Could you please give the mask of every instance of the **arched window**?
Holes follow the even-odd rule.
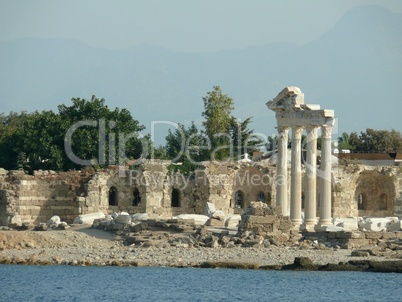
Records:
[[[109,190],[108,196],[109,204],[110,206],[114,206],[118,204],[117,201],[117,189],[115,187],[111,187]]]
[[[138,189],[136,187],[133,192],[133,206],[139,206],[141,203],[141,197]]]
[[[388,206],[387,205],[387,195],[385,194],[381,194],[380,197],[379,210],[387,210]]]
[[[367,208],[367,197],[365,193],[362,193],[358,195],[358,210],[366,210]]]
[[[239,190],[235,192],[235,208],[244,208],[244,195],[242,191]]]
[[[178,189],[174,189],[172,190],[171,199],[171,207],[180,207],[180,193]]]
[[[257,201],[265,202],[265,196],[264,192],[260,191],[259,193],[258,191],[257,197]]]

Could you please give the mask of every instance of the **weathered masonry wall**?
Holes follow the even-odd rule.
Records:
[[[333,204],[333,217],[364,216],[380,217],[393,216],[402,217],[402,169],[396,166],[392,167],[385,167],[367,166],[355,164],[340,166],[334,172],[334,182],[332,186]]]
[[[51,216],[56,215],[60,216],[64,221],[71,222],[75,217],[81,213],[77,196],[84,195],[83,183],[87,181],[88,176],[83,173],[77,171],[69,173],[63,173],[59,174],[52,171],[36,171],[34,176],[27,175],[23,172],[19,171],[11,171],[7,174],[5,170],[1,170],[0,197],[0,225],[21,225],[21,223],[26,222],[35,224],[41,222],[47,221]]]
[[[67,222],[71,222],[77,215],[98,212],[108,213],[125,211],[131,214],[147,212],[151,217],[170,217],[184,213],[204,214],[206,202],[213,203],[217,210],[222,210],[225,214],[242,213],[252,202],[261,201],[271,206],[275,206],[276,193],[275,189],[276,167],[271,165],[256,163],[223,163],[205,162],[195,173],[188,175],[177,173],[172,175],[168,170],[169,161],[143,161],[131,170],[120,170],[116,168],[102,170],[92,174],[81,171],[58,173],[51,171],[35,171],[34,175],[27,175],[20,171],[6,171],[0,168],[0,225],[19,225],[24,222],[34,224],[48,221],[51,216],[57,215]],[[376,167],[353,164],[332,167],[332,218],[343,217],[371,216],[378,217],[397,216],[402,218],[402,167]],[[303,198],[306,185],[302,177],[302,212],[305,206]],[[319,200],[320,191],[318,186],[315,200]],[[290,197],[290,182],[286,193]],[[317,217],[319,214],[319,205],[317,201]],[[291,177],[290,168],[287,177]],[[321,180],[317,176],[317,184]]]

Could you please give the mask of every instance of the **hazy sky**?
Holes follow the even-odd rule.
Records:
[[[402,13],[402,0],[247,0],[114,0],[0,0],[0,41],[6,41],[18,38],[30,37],[47,38],[68,38],[75,39],[96,47],[117,49],[131,47],[139,44],[148,43],[156,44],[173,50],[186,52],[213,51],[230,48],[239,48],[273,42],[284,42],[305,43],[318,37],[333,26],[346,11],[358,5],[377,4],[396,12]]]

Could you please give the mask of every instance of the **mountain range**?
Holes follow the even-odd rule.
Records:
[[[275,115],[264,104],[274,97],[286,86],[298,86],[305,95],[305,103],[320,104],[322,109],[334,109],[338,127],[335,131],[334,139],[342,132],[363,131],[367,128],[401,130],[402,96],[396,90],[402,83],[402,14],[397,14],[379,6],[361,6],[348,11],[331,29],[318,38],[303,45],[288,43],[275,43],[239,49],[231,49],[210,53],[191,53],[175,52],[156,45],[139,45],[133,48],[118,50],[95,48],[74,40],[28,38],[0,42],[0,111],[6,114],[11,111],[52,109],[56,111],[59,104],[69,104],[72,97],[91,99],[92,94],[105,99],[109,107],[127,108],[137,120],[151,130],[151,121],[169,121],[187,124],[193,120],[200,124],[202,118],[203,104],[202,97],[216,85],[221,86],[223,91],[235,100],[234,115],[242,120],[253,116],[252,129],[270,136],[275,133]],[[157,143],[162,143],[168,127],[158,126],[155,130],[154,137]]]

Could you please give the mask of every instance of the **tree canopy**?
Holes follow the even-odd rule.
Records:
[[[254,131],[249,129],[249,125],[252,117],[246,118],[243,122],[232,115],[232,111],[234,108],[234,101],[228,95],[224,94],[219,86],[214,86],[212,91],[208,92],[206,96],[202,98],[204,103],[204,110],[201,115],[205,118],[202,124],[205,127],[200,132],[193,122],[187,130],[183,125],[179,125],[174,132],[170,131],[166,137],[166,153],[169,158],[175,161],[182,162],[183,170],[189,168],[194,168],[197,163],[206,160],[224,160],[228,159],[237,160],[241,158],[244,153],[252,154],[252,152],[257,151],[263,142],[254,133]]]
[[[347,133],[343,133],[341,137],[338,138],[338,149],[348,149],[354,152],[377,153],[402,153],[402,136],[400,132],[395,130],[394,129],[390,131],[386,130],[375,130],[368,127],[365,132],[360,132],[360,135],[353,131],[349,136]]]
[[[72,105],[68,106],[63,104],[58,106],[58,113],[47,111],[29,113],[23,112],[19,114],[13,112],[6,116],[4,114],[0,116],[0,151],[2,155],[0,159],[0,166],[9,169],[23,169],[29,172],[38,169],[66,170],[76,168],[80,168],[84,165],[89,164],[103,166],[110,164],[118,164],[129,158],[139,158],[149,146],[149,137],[141,138],[139,132],[146,128],[133,118],[128,110],[116,108],[112,111],[105,104],[105,100],[94,97],[88,100],[77,98],[72,98]]]

